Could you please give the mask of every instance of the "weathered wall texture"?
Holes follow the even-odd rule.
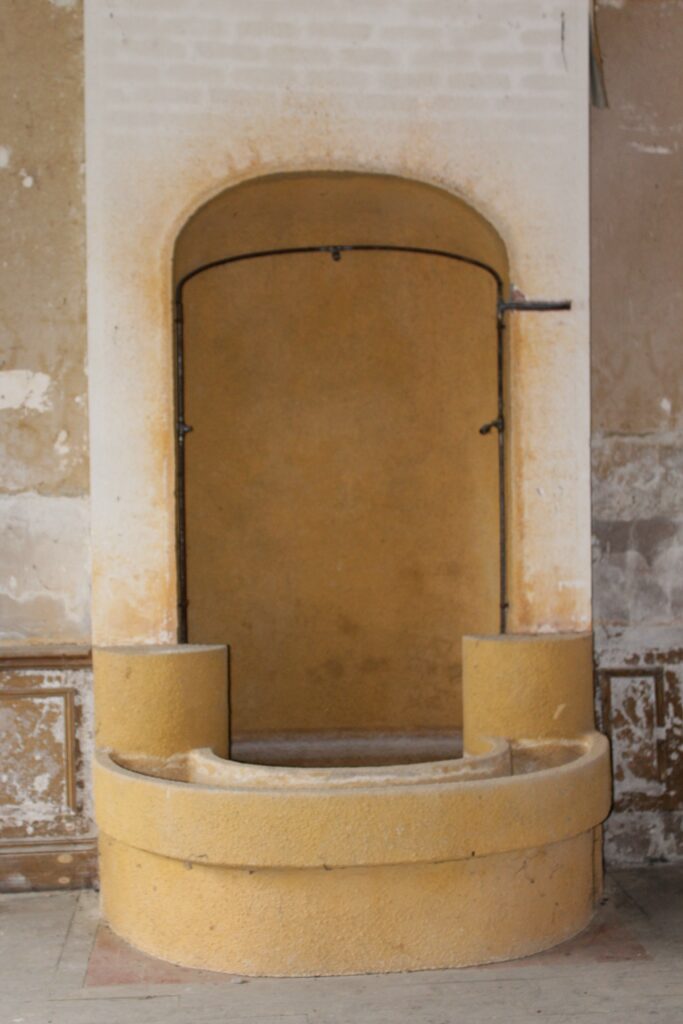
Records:
[[[521,317],[512,332],[511,407],[511,624],[518,629],[585,629],[590,619],[588,276],[587,47],[588,3],[553,0],[489,0],[485,3],[415,0],[368,4],[362,0],[229,0],[208,0],[192,7],[182,0],[163,0],[143,7],[133,0],[86,0],[86,44],[91,434],[93,525],[93,626],[97,642],[150,641],[173,638],[176,624],[171,353],[171,266],[174,238],[199,204],[228,186],[264,173],[318,169],[383,172],[439,185],[465,198],[496,227],[509,250],[512,280],[528,295],[573,299],[572,313]]]
[[[611,108],[592,112],[592,257],[594,608],[597,659],[601,674],[606,719],[614,744],[616,809],[607,826],[607,856],[612,861],[681,856],[683,832],[683,785],[681,691],[683,675],[683,301],[683,268],[681,184],[683,180],[683,87],[680,68],[683,49],[683,6],[678,0],[604,2],[597,13]]]
[[[0,202],[1,209],[0,258],[0,890],[91,885],[97,871],[90,805],[91,675],[84,646],[89,644],[89,530],[85,291],[82,4],[76,0],[4,0],[0,7]]]
[[[91,884],[96,872],[95,829],[92,821],[91,780],[93,735],[92,708],[92,675],[87,656],[72,649],[69,656],[3,652],[0,668],[0,891],[20,891],[33,888],[76,888]]]
[[[0,5],[2,126],[0,133],[0,205],[4,214],[0,241],[0,609],[0,644],[89,641],[87,404],[85,368],[85,234],[83,201],[82,12],[80,3],[43,0],[6,0]]]

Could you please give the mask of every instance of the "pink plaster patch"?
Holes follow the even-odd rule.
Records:
[[[103,987],[107,986],[206,983],[234,983],[243,979],[238,976],[181,967],[155,958],[138,951],[118,937],[103,923],[98,928],[83,987]],[[550,950],[504,964],[499,963],[487,965],[479,969],[500,971],[501,967],[514,968],[567,962],[571,964],[639,961],[650,960],[651,956],[622,921],[616,909],[608,904],[599,910],[590,926],[574,938]]]
[[[530,966],[564,962],[577,963],[591,963],[622,962],[650,960],[651,956],[620,918],[618,912],[608,905],[599,910],[590,925],[577,936],[553,948],[516,961],[511,961],[511,966]]]
[[[83,987],[100,987],[122,985],[142,985],[234,982],[236,976],[182,967],[153,957],[137,950],[118,937],[105,924],[99,924]]]

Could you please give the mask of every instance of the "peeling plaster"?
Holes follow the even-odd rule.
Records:
[[[58,456],[65,457],[70,453],[70,446],[68,443],[68,433],[64,430],[60,430],[54,443],[53,447]]]
[[[634,149],[643,153],[658,155],[669,155],[675,152],[677,147],[673,147],[661,145],[649,145],[633,141],[628,144]]]
[[[0,493],[79,497],[88,491],[87,410],[85,401],[74,401],[86,391],[85,356],[85,236],[82,167],[83,155],[83,40],[80,4],[75,1],[68,13],[59,12],[43,0],[23,0],[0,5],[0,27],[4,58],[0,65],[0,91],[5,98],[0,146],[0,205],[3,210],[0,304],[2,310],[0,376]],[[67,435],[68,453],[54,443],[64,430]],[[29,621],[29,632],[38,625]]]
[[[643,862],[680,862],[681,837],[683,833],[683,813],[677,812],[664,818],[660,812],[652,810],[639,812],[613,812],[605,833],[605,857],[608,863],[624,866],[636,865],[642,866]]]
[[[51,403],[48,392],[52,383],[50,376],[42,372],[36,372],[26,369],[0,370],[0,410],[7,409],[23,409],[29,411],[44,412],[51,408]]]
[[[86,838],[94,833],[90,775],[94,743],[92,673],[90,669],[48,670],[31,669],[16,672],[11,682],[18,697],[0,702],[0,744],[4,754],[0,774],[0,810],[4,838],[39,837],[57,837]],[[68,806],[65,766],[66,758],[65,744],[66,740],[63,697],[50,691],[64,689],[73,692],[76,713],[76,811]],[[25,702],[20,695],[24,685],[40,692],[40,697]]]
[[[39,641],[43,642],[82,643],[89,641],[89,503],[86,498],[52,497],[29,493],[17,495],[0,495],[0,642]]]
[[[595,640],[599,667],[617,670],[610,684],[610,706],[614,773],[615,807],[605,826],[605,854],[609,864],[625,865],[662,860],[680,861],[683,848],[683,776],[680,763],[680,751],[683,744],[683,650],[679,625],[597,625]],[[642,670],[643,675],[619,676],[620,665],[630,672]],[[656,692],[654,671],[660,672],[660,698]],[[598,718],[602,711],[598,694]],[[663,703],[658,712],[658,700]]]

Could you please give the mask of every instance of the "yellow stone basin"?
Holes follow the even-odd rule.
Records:
[[[458,966],[526,955],[568,938],[588,924],[601,883],[600,827],[610,808],[608,741],[593,730],[584,689],[590,690],[590,638],[578,635],[559,638],[474,638],[465,649],[465,755],[461,758],[394,765],[304,767],[251,764],[227,759],[227,733],[219,735],[216,724],[227,709],[222,648],[202,648],[193,661],[189,652],[115,649],[96,653],[96,696],[102,708],[121,710],[111,729],[101,721],[95,771],[95,798],[100,835],[103,912],[116,932],[144,951],[190,966],[255,975],[335,974]],[[166,702],[155,723],[135,709],[152,707],[154,693]],[[201,700],[211,736],[209,746],[199,744]],[[183,701],[191,664],[192,700]],[[496,710],[495,685],[504,689]],[[498,713],[500,735],[490,733]]]
[[[100,828],[109,836],[136,848],[185,861],[236,867],[338,867],[447,861],[545,845],[575,836],[591,828],[610,809],[601,782],[608,741],[596,732],[574,741],[537,743],[532,748],[536,768],[504,776],[502,761],[510,756],[508,743],[491,740],[492,753],[481,758],[483,776],[468,779],[469,761],[478,762],[479,758],[379,768],[347,769],[332,768],[302,769],[246,765],[221,759],[207,751],[192,751],[183,762],[187,781],[159,778],[160,764],[145,764],[152,774],[142,774],[139,760],[133,770],[101,751],[96,756],[95,787]],[[525,745],[522,756],[527,767],[532,745]],[[177,762],[170,770],[181,775]]]

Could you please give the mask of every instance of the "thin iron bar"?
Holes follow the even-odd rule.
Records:
[[[331,255],[337,262],[343,253],[356,251],[379,252],[394,252],[441,257],[468,264],[483,270],[491,275],[496,282],[499,295],[498,302],[502,303],[502,279],[496,270],[486,263],[464,255],[444,250],[411,246],[362,244],[343,244],[337,245],[294,247],[255,251],[226,257],[203,264],[188,272],[179,279],[175,289],[176,302],[182,302],[182,292],[186,284],[195,277],[209,270],[235,263],[268,257],[305,254],[324,253]]]
[[[192,428],[185,421],[184,392],[184,333],[183,292],[186,285],[199,275],[216,268],[262,258],[320,253],[329,255],[337,262],[346,252],[391,252],[439,257],[473,266],[489,274],[495,280],[497,296],[497,419],[481,428],[482,435],[494,428],[498,431],[498,454],[500,631],[505,634],[507,614],[507,557],[505,475],[505,369],[504,348],[505,314],[509,311],[542,311],[568,309],[572,306],[568,299],[557,302],[516,300],[507,302],[503,300],[503,281],[499,273],[490,265],[462,254],[440,249],[401,245],[341,244],[279,248],[238,254],[207,262],[187,272],[176,283],[174,309],[175,359],[177,548],[178,588],[178,637],[181,644],[188,640],[188,617],[186,527],[185,437]]]
[[[572,306],[571,300],[511,300],[499,302],[499,312],[503,314],[507,312],[531,312],[535,311],[542,312],[570,310]]]
[[[178,641],[182,644],[188,642],[187,599],[186,515],[185,456],[185,438],[188,431],[185,421],[184,395],[184,317],[182,301],[176,301],[174,311],[175,369],[175,411],[176,443],[176,495],[177,517],[176,528],[177,546],[177,589]]]
[[[505,397],[504,393],[505,379],[504,343],[505,339],[505,324],[504,313],[500,313],[500,299],[499,297],[497,323],[497,403],[498,463],[499,532],[499,626],[501,635],[506,633],[507,625],[508,596],[507,589],[507,518],[506,495],[506,444]]]

